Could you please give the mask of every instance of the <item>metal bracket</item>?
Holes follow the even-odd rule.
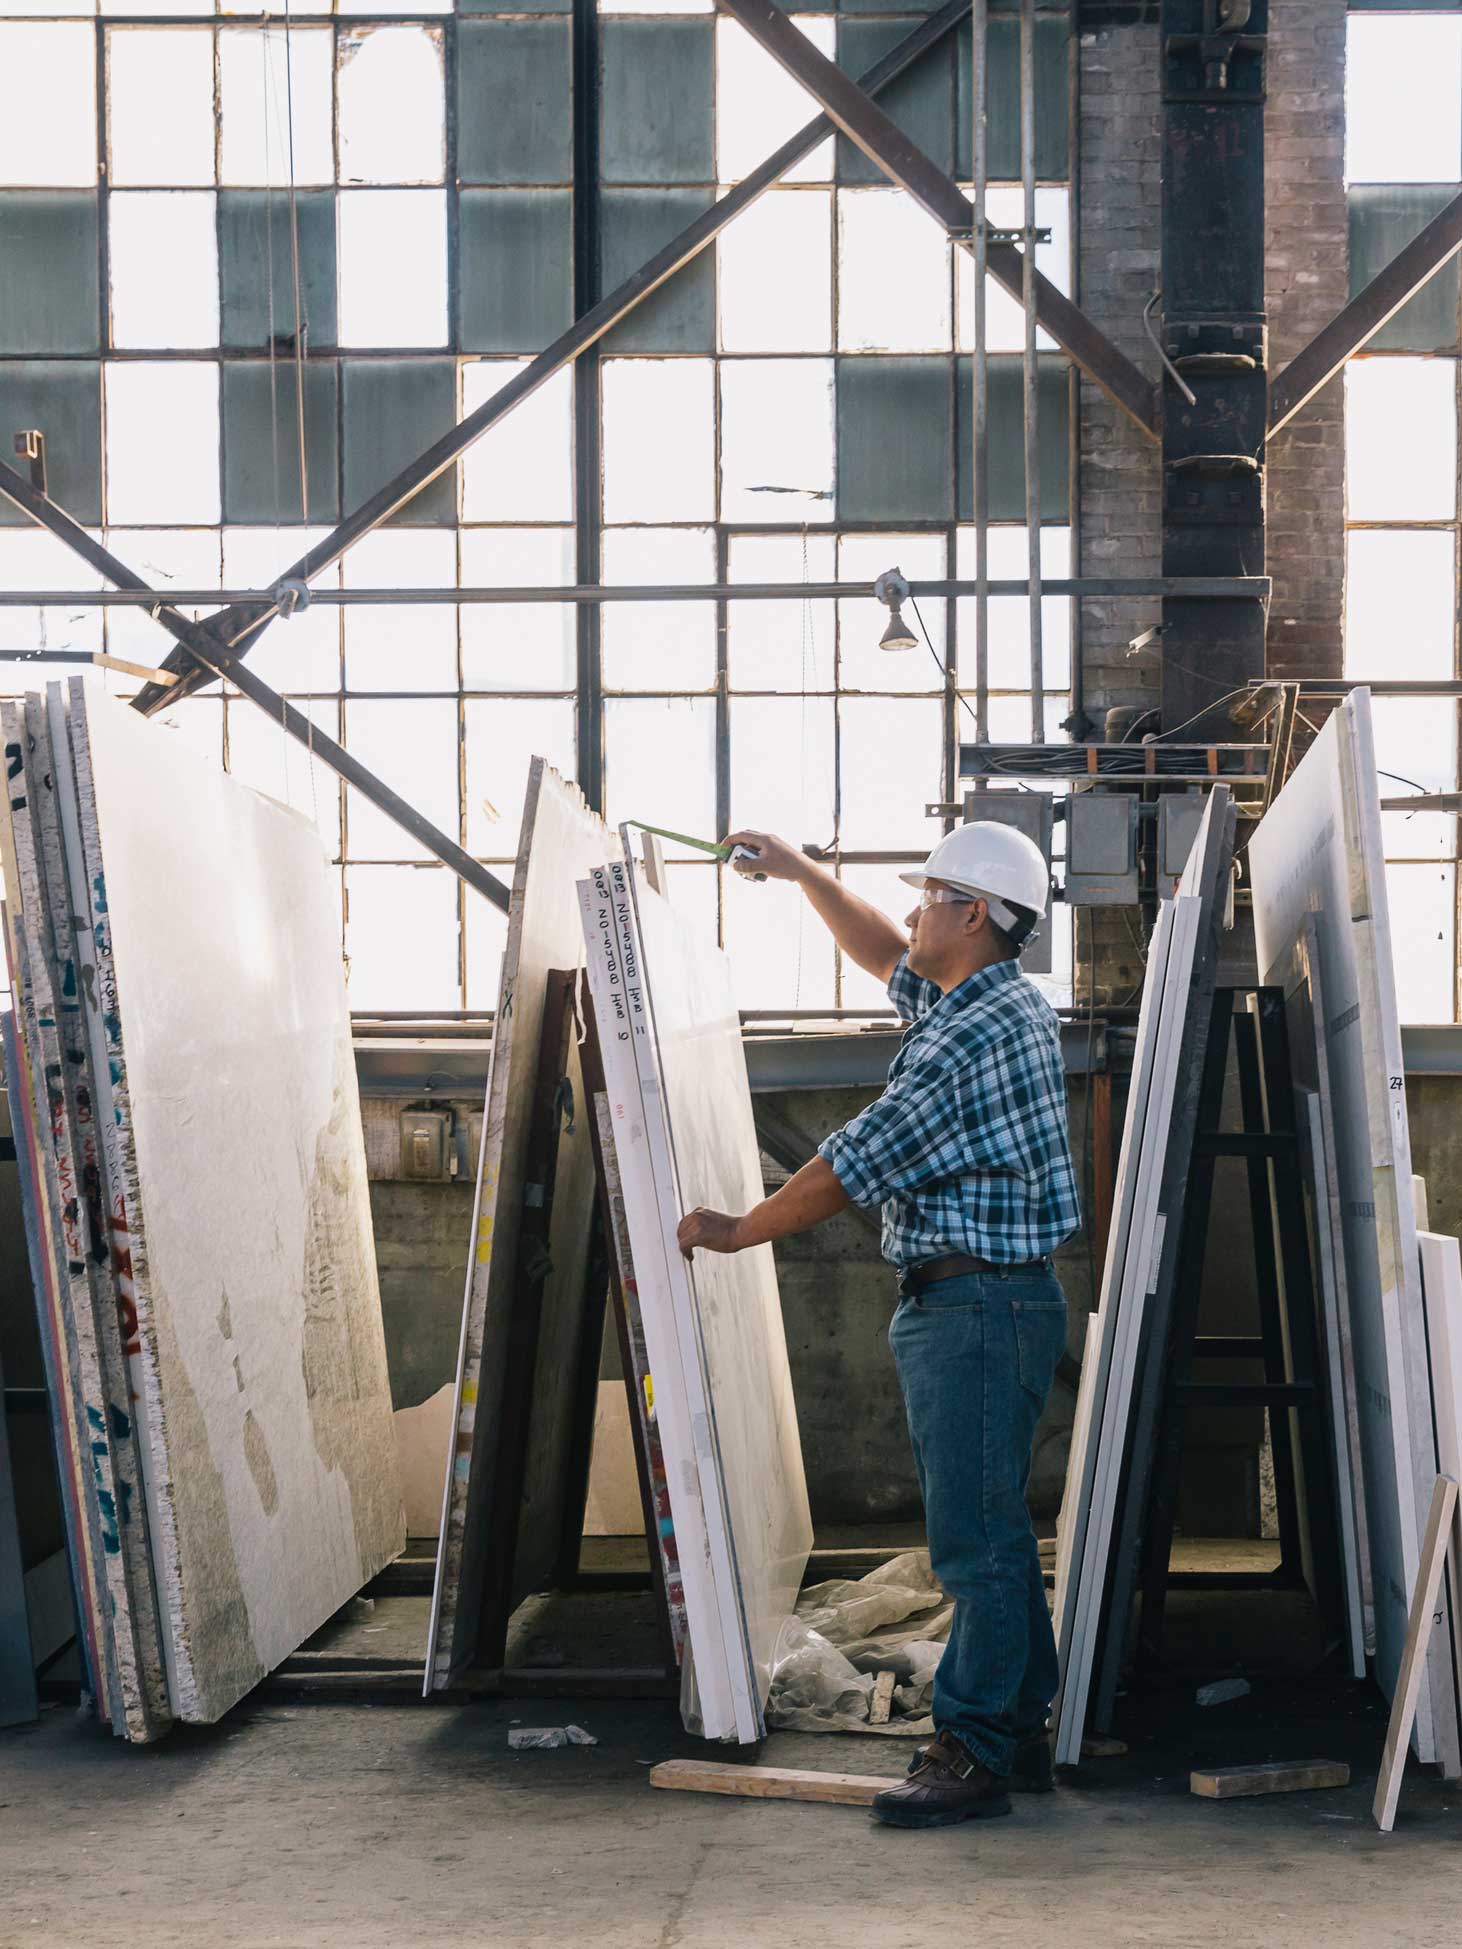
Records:
[[[15,433],[13,443],[15,455],[29,463],[29,475],[32,486],[42,495],[48,495],[45,435],[38,429],[28,429]]]
[[[998,228],[987,224],[983,227],[986,244],[1020,246],[1032,239],[1038,244],[1049,244],[1052,234],[1050,227],[1037,226],[1029,230],[1022,228]],[[964,226],[951,226],[946,233],[950,242],[963,245],[973,243],[977,226],[972,224]]]
[[[1170,522],[1254,526],[1262,520],[1264,468],[1252,455],[1199,453],[1176,458],[1166,463],[1166,517]]]

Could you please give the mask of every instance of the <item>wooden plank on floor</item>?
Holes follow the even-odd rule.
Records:
[[[718,1761],[674,1760],[657,1764],[650,1772],[650,1785],[659,1788],[757,1798],[802,1800],[827,1804],[866,1806],[881,1792],[898,1783],[896,1778],[724,1763]]]
[[[1322,1759],[1287,1763],[1272,1762],[1220,1769],[1191,1771],[1189,1788],[1193,1794],[1215,1800],[1346,1786],[1350,1781],[1350,1769],[1347,1763]]]

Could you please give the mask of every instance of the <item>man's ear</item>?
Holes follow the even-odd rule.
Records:
[[[988,902],[982,897],[972,902],[968,908],[965,929],[970,934],[977,933],[987,920],[989,911]]]

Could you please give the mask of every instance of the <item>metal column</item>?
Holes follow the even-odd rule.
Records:
[[[1162,0],[1163,155],[1162,222],[1163,343],[1167,358],[1195,397],[1191,406],[1169,375],[1163,397],[1163,574],[1260,575],[1264,572],[1264,479],[1267,341],[1264,281],[1264,103],[1267,0]],[[1223,723],[1218,700],[1264,674],[1266,611],[1260,602],[1166,600],[1163,607],[1161,718],[1165,733],[1214,713],[1193,735],[1215,735]]]

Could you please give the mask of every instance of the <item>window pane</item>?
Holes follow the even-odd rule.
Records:
[[[716,605],[705,599],[688,602],[609,603],[602,606],[601,620],[604,684],[611,689],[698,690],[714,683],[716,654]],[[714,536],[710,529],[607,529],[603,536],[603,581],[607,584],[707,584],[715,581],[716,550]]]
[[[715,518],[715,431],[713,363],[703,359],[625,359],[607,359],[602,368],[604,517],[608,522],[697,521]]]
[[[0,117],[0,185],[52,187],[93,186],[97,178],[94,30],[78,23],[36,24],[0,21],[0,72],[5,78],[5,112]]]
[[[354,605],[345,610],[345,664],[347,685],[353,690],[455,690],[457,682],[456,606],[447,604],[393,604],[378,606]],[[454,587],[457,577],[456,538],[453,532],[399,528],[373,530],[345,555],[343,566],[346,587]]]
[[[1457,788],[1457,731],[1455,707],[1444,700],[1409,698],[1376,698],[1372,704],[1375,750],[1382,799],[1405,798],[1411,791],[1455,792]],[[1456,818],[1443,812],[1382,812],[1383,845],[1387,858],[1453,857],[1456,851]]]
[[[466,847],[475,856],[510,861],[516,859],[530,762],[535,755],[545,758],[567,780],[576,774],[575,705],[571,698],[535,700],[469,700],[465,706],[466,805]]]
[[[248,699],[231,697],[228,706],[228,768],[235,777],[302,813],[319,832],[324,850],[332,861],[339,858],[341,829],[339,776],[322,760]],[[333,699],[299,703],[295,706],[329,737],[338,736],[338,707]]]
[[[1065,188],[1045,187],[1036,192],[1036,222],[1051,231],[1050,243],[1037,245],[1036,267],[1063,295],[1071,292],[1071,246],[1069,224],[1069,193]],[[1019,301],[991,276],[987,280],[986,321],[987,352],[1023,351],[1024,344],[1024,313]],[[973,350],[973,258],[968,251],[956,247],[955,254],[959,351]],[[992,226],[1015,229],[1023,224],[1023,194],[1017,186],[993,186],[987,196],[987,218]],[[1038,350],[1053,350],[1056,342],[1042,330],[1037,335]]]
[[[889,917],[901,932],[906,932],[904,917],[917,902],[917,893],[898,879],[901,868],[893,865],[852,865],[843,867],[840,874],[841,882]],[[841,1002],[844,1007],[863,1008],[888,1014],[892,1011],[885,984],[860,968],[846,955],[841,960]],[[932,845],[938,829],[931,825],[927,844]]]
[[[844,351],[924,352],[944,350],[950,345],[951,319],[950,244],[941,229],[903,190],[875,188],[840,191],[838,198],[839,236],[838,345]]]
[[[458,834],[458,707],[455,699],[350,701],[345,704],[345,742],[347,749],[396,793],[451,838]],[[351,859],[404,860],[429,858],[423,847],[354,788],[347,787],[347,824],[349,855]]]
[[[396,866],[371,866],[348,869],[345,878],[348,906],[345,942],[349,963],[348,997],[351,1011],[451,1009],[459,1006],[457,895],[458,878],[445,869],[427,870]]]
[[[334,35],[330,29],[290,27],[287,32],[270,26],[221,30],[218,39],[221,112],[220,153],[221,181],[229,186],[326,185],[334,181],[332,68]]]
[[[575,686],[576,656],[575,605],[574,604],[467,604],[459,611],[463,684],[467,689],[524,690],[572,690]],[[462,529],[459,536],[460,579],[463,585],[513,587],[565,586],[574,582],[574,531],[565,528],[521,529]]]
[[[671,828],[699,839],[715,841],[715,706],[711,699],[668,699],[610,698],[605,705],[606,792],[610,825],[630,820]],[[693,852],[667,840],[665,847],[667,858],[693,858]]]
[[[1454,1020],[1454,951],[1455,867],[1440,864],[1424,866],[1390,865],[1386,873],[1399,1015],[1402,1022],[1440,1023]]]
[[[716,21],[717,94],[716,101],[717,176],[722,183],[736,183],[759,166],[766,156],[820,113],[820,105],[735,22],[722,18]],[[830,180],[833,164],[833,143],[828,139],[783,179],[789,182]],[[835,54],[835,23],[830,17],[794,16],[794,23],[820,51],[832,59]]]
[[[728,603],[728,659],[730,684],[734,689],[792,691],[829,690],[834,681],[835,604],[824,601],[810,602],[794,597],[785,600],[754,600]],[[729,580],[758,583],[835,581],[836,577],[835,541],[830,535],[792,536],[733,536],[728,544]]]
[[[443,51],[440,29],[403,25],[346,30],[339,42],[338,115],[341,183],[393,184],[441,182],[445,163]]]
[[[448,341],[448,320],[445,198],[438,190],[348,190],[339,197],[339,328],[341,345],[389,348],[444,346]]]
[[[1449,519],[1456,513],[1456,369],[1454,361],[1390,357],[1356,360],[1347,365],[1345,400],[1347,512],[1351,520]]]
[[[279,618],[257,636],[249,655],[249,667],[271,686],[293,696],[305,692],[333,692],[341,686],[340,643],[343,611],[338,605],[313,602],[287,618]],[[272,587],[286,568],[323,537],[325,529],[232,527],[223,529],[223,571],[225,587],[266,590]],[[339,587],[339,565],[314,578],[312,589]],[[333,716],[326,727],[335,735]]]
[[[116,192],[109,198],[109,248],[112,342],[118,348],[181,349],[213,347],[219,343],[219,306],[216,243],[216,195],[210,191],[154,192]]]
[[[214,39],[210,29],[114,29],[107,31],[111,184],[168,187],[212,184],[215,180]]]
[[[938,835],[937,825],[925,817],[924,806],[943,797],[943,712],[940,698],[843,698],[840,709],[841,842],[852,850],[910,849],[924,854]]]
[[[915,649],[888,652],[879,647],[891,615],[887,607],[871,595],[865,598],[845,600],[839,604],[839,680],[846,690],[932,692],[944,688],[945,600],[923,597],[905,607],[904,619],[916,637]],[[839,543],[839,580],[872,583],[881,572],[897,566],[911,582],[943,579],[946,574],[946,545],[939,535],[879,534],[841,536]]]
[[[106,366],[106,454],[109,514],[113,520],[143,523],[195,522],[216,523],[220,516],[219,451],[219,372],[216,363],[140,361]]]
[[[798,696],[794,698],[736,698],[730,705],[730,806],[732,827],[776,832],[796,845],[830,846],[834,836],[835,751],[833,699]]]
[[[732,964],[737,1005],[742,1009],[793,1008],[832,1008],[835,994],[835,952],[831,936],[798,888],[772,881],[757,885],[728,870],[723,875],[726,948]]]
[[[142,530],[108,529],[105,544],[163,596],[170,590],[221,588],[221,535],[217,529]],[[144,665],[157,666],[172,647],[169,637],[141,607],[118,607],[106,610],[106,647],[110,653]],[[108,673],[109,686],[133,693],[138,687],[136,679],[120,673]],[[183,613],[195,618],[213,611],[185,607]]]
[[[565,370],[546,383],[476,441],[462,459],[462,516],[469,521],[569,521],[574,515],[572,370]],[[485,361],[462,365],[463,415],[471,414],[521,369],[525,361]]]
[[[1352,16],[1348,22],[1345,113],[1347,179],[1360,182],[1454,181],[1462,168],[1462,22],[1454,17]]]
[[[821,190],[769,191],[728,226],[718,242],[721,348],[728,352],[819,352],[831,349],[832,309],[831,282],[831,192]]]
[[[1027,690],[1030,680],[1028,597],[991,597],[988,606],[988,681],[991,689]],[[1049,689],[1069,689],[1071,667],[1071,599],[1045,596],[1041,605],[1044,686]],[[987,565],[990,579],[1026,580],[1030,574],[1026,527],[1002,527],[988,529]],[[957,606],[958,679],[961,687],[972,691],[977,683],[974,597],[960,597]],[[1070,577],[1071,533],[1066,527],[1044,526],[1041,531],[1041,567],[1043,577],[1054,579]],[[961,527],[957,535],[957,579],[974,580],[976,570],[974,529]]]
[[[1383,676],[1401,679],[1446,680],[1453,676],[1455,587],[1454,540],[1452,533],[1362,530],[1347,535],[1344,673],[1351,677]]]
[[[833,361],[757,359],[721,363],[721,510],[723,520],[767,521],[793,519],[821,522],[834,519],[834,426]]]
[[[103,586],[101,576],[56,537],[36,527],[0,530],[0,589],[94,590]],[[4,609],[3,631],[7,648],[92,651],[103,648],[103,609],[16,607]],[[7,690],[22,691],[28,678],[17,666],[0,670],[0,681]],[[52,678],[67,674],[64,668],[51,671]]]
[[[989,701],[990,740],[1000,743],[1027,743],[1032,741],[1032,723],[1029,693],[1022,695],[992,696]],[[1069,695],[1063,692],[1055,695],[1046,694],[1042,716],[1043,730],[1038,742],[1063,743],[1066,735],[1061,728],[1061,721],[1069,714]],[[974,698],[967,695],[968,710],[962,707],[958,716],[958,738],[969,740],[975,735]]]

